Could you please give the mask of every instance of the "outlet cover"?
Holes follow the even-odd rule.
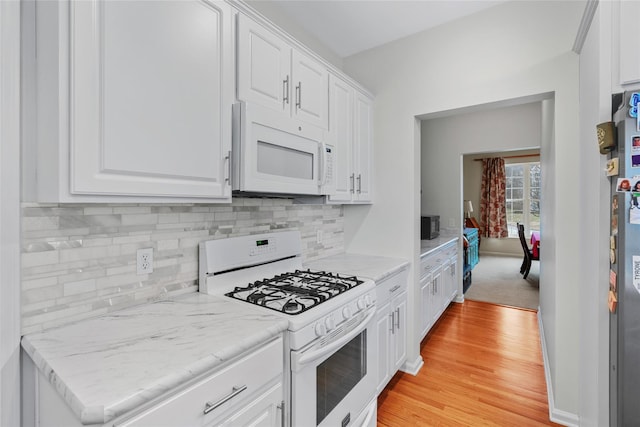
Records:
[[[146,248],[142,249],[137,249],[137,275],[149,274],[153,272],[153,248]]]

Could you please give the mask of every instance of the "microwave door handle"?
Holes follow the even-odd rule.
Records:
[[[324,141],[320,143],[321,156],[320,157],[321,166],[320,167],[321,175],[319,178],[320,185],[323,186],[326,184],[327,169],[327,159],[326,144]]]

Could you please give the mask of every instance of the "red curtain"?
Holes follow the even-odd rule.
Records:
[[[505,200],[506,178],[504,158],[487,158],[483,160],[483,171],[481,187],[480,216],[480,221],[483,228],[483,236],[491,238],[504,238],[508,237]]]

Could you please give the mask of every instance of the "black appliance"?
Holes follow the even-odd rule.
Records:
[[[440,215],[428,215],[426,216],[421,216],[421,240],[429,240],[437,238],[439,236],[440,226]]]

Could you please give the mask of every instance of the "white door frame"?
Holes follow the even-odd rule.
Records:
[[[0,425],[6,426],[20,425],[20,255],[20,9],[21,5],[19,0],[2,0],[0,4]]]

